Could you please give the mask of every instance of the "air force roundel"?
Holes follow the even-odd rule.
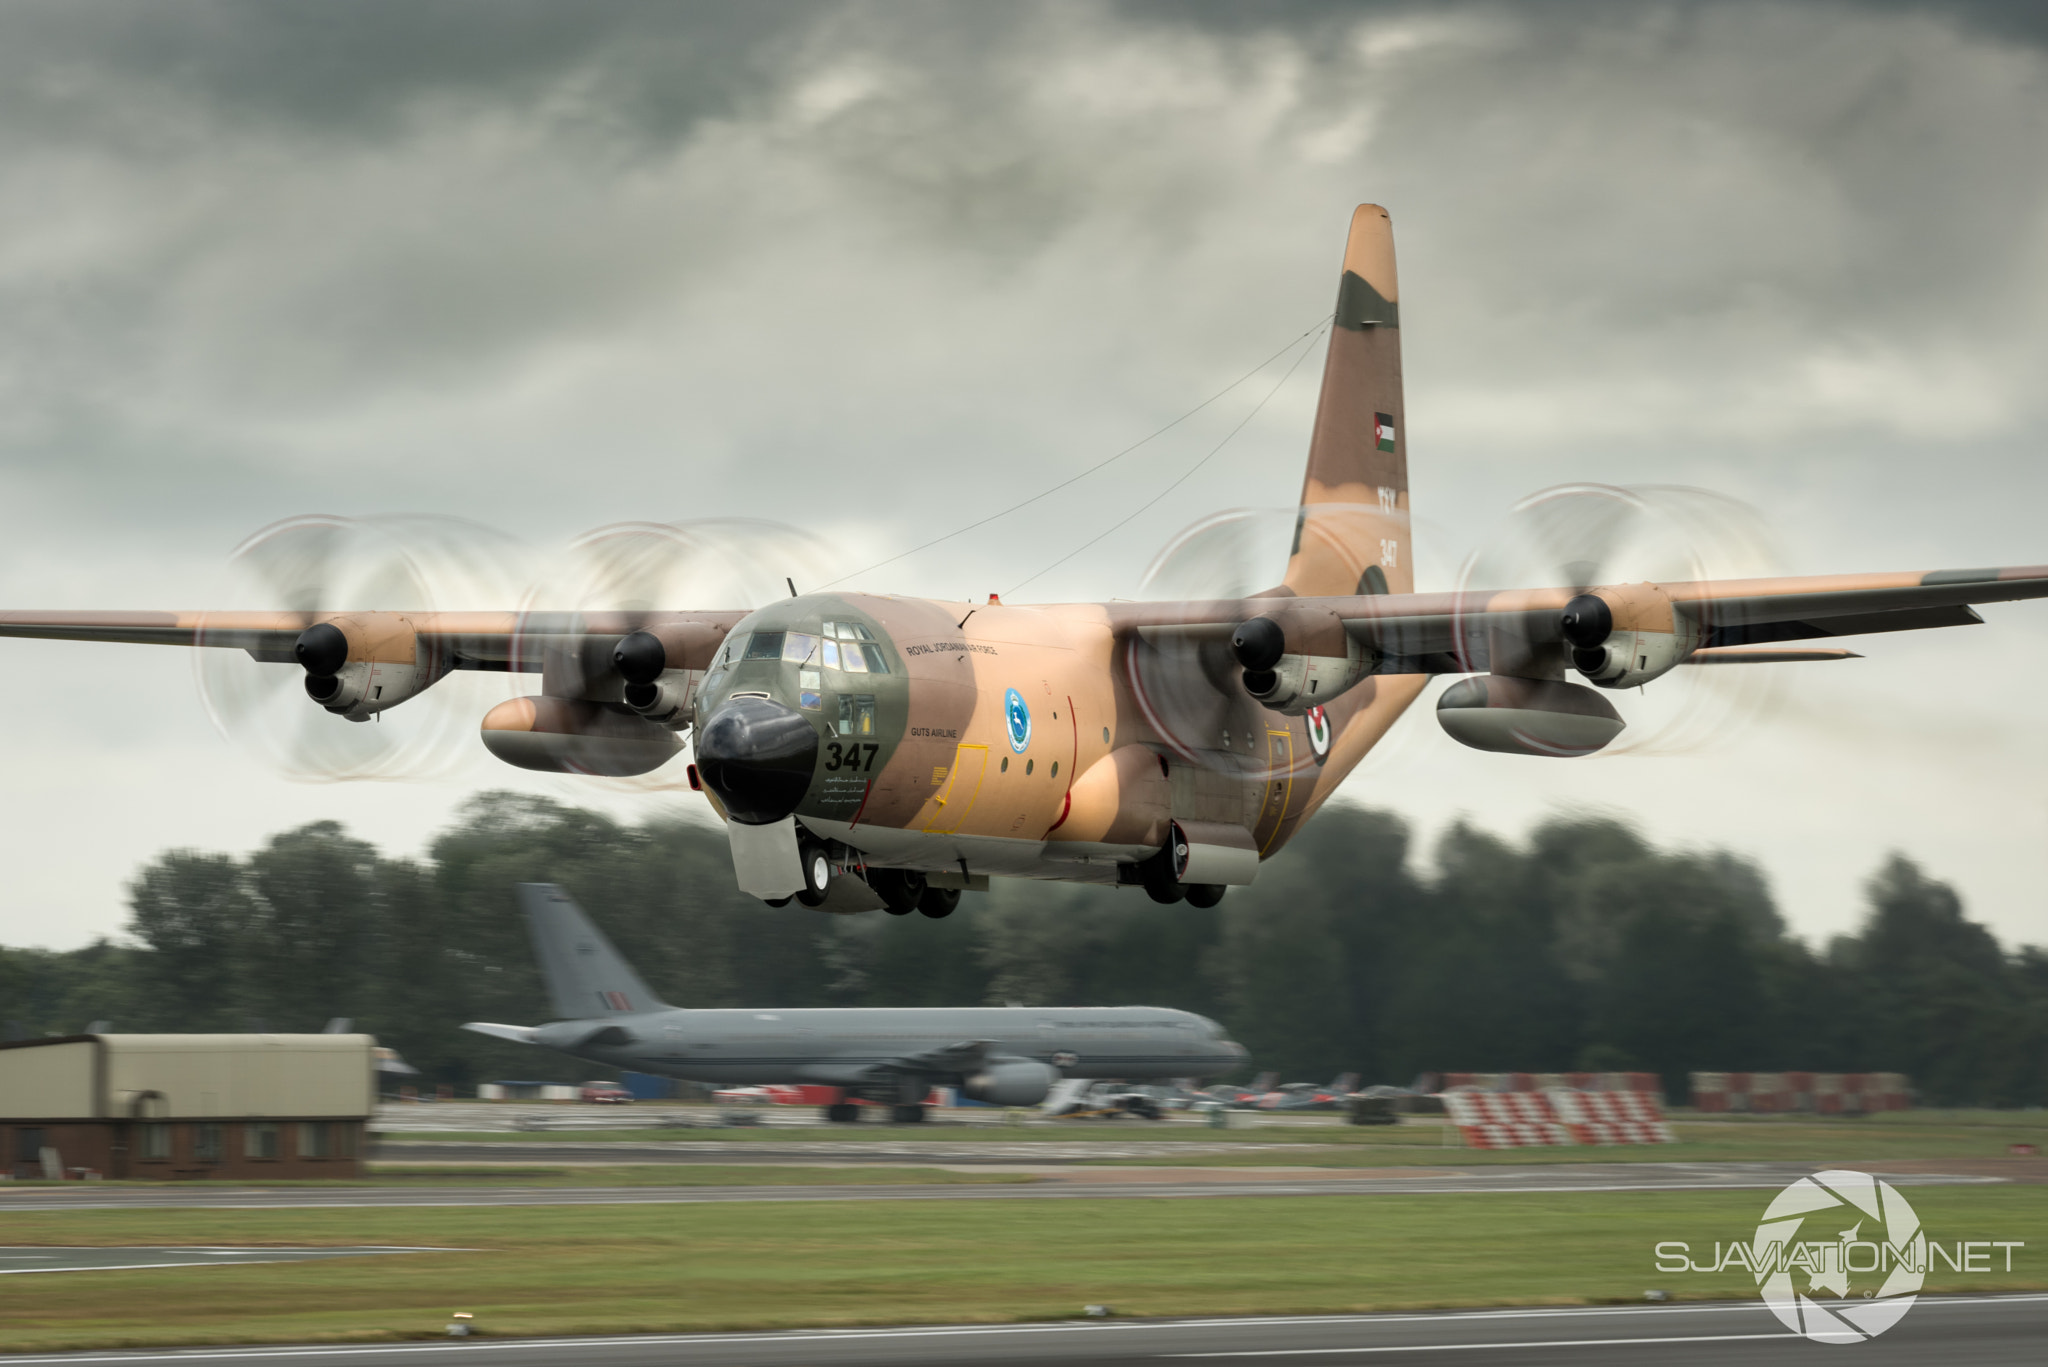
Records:
[[[1316,764],[1320,766],[1326,762],[1331,746],[1331,729],[1324,709],[1319,706],[1309,707],[1305,715],[1307,735]]]
[[[1006,691],[1005,707],[1008,736],[1013,751],[1022,754],[1028,747],[1031,736],[1031,718],[1029,710],[1020,692],[1013,687]]]

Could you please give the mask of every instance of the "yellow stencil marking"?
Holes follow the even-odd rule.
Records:
[[[1270,820],[1273,827],[1260,847],[1262,856],[1277,837],[1291,797],[1292,775],[1291,732],[1279,730],[1268,730],[1269,754],[1273,773],[1280,776],[1269,780],[1267,801],[1261,815],[1261,824]]]
[[[931,821],[924,829],[926,833],[948,834],[956,831],[971,811],[982,781],[988,755],[988,746],[963,744],[958,746],[945,787],[935,801],[935,808]]]

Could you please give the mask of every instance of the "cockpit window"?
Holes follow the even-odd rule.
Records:
[[[782,659],[785,633],[777,631],[754,632],[749,639],[742,659],[749,661]]]
[[[791,632],[785,635],[781,658],[787,662],[804,663],[810,659],[817,648],[818,642],[816,637],[802,633]]]
[[[724,645],[714,668],[723,668],[731,665],[734,661],[743,657],[750,638],[746,632],[729,636]]]
[[[875,697],[870,694],[857,695],[841,695],[839,701],[838,732],[842,735],[867,736],[873,735],[875,730]]]

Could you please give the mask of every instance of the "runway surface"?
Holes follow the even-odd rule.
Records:
[[[1428,1363],[1438,1367],[1526,1362],[1565,1364],[1810,1364],[1832,1349],[1789,1334],[1758,1301],[1726,1304],[1167,1321],[1087,1320],[1050,1324],[524,1340],[473,1340],[406,1344],[7,1356],[7,1364],[176,1363],[186,1367],[248,1367],[274,1361],[301,1367],[435,1367],[459,1359],[487,1367],[653,1367],[657,1364],[718,1364],[725,1367],[839,1367],[843,1364],[913,1364],[917,1367],[1058,1363],[1071,1367],[1144,1363],[1167,1367],[1286,1367],[1290,1364]],[[1852,1348],[1857,1364],[1918,1364],[1938,1360],[1948,1367],[2038,1364],[2048,1333],[2048,1295],[1925,1298],[1886,1334]]]
[[[376,1185],[321,1187],[262,1187],[77,1185],[0,1191],[0,1211],[193,1208],[496,1207],[831,1201],[994,1201],[1127,1198],[1190,1199],[1250,1196],[1417,1194],[1498,1194],[1518,1192],[1603,1192],[1778,1189],[1821,1168],[1819,1163],[1671,1163],[1565,1164],[1449,1169],[1384,1169],[1347,1173],[1340,1170],[1154,1169],[1053,1170],[1043,1181],[998,1185],[843,1185],[680,1187],[561,1187]],[[1980,1175],[1932,1172],[1886,1174],[1894,1185],[1997,1184],[2003,1179]]]
[[[295,1248],[283,1247],[238,1248],[159,1246],[74,1247],[0,1246],[0,1274],[108,1271],[315,1260],[441,1250],[383,1246]]]
[[[805,1141],[579,1141],[568,1137],[543,1141],[380,1141],[372,1144],[365,1156],[375,1162],[454,1162],[699,1163],[843,1163],[944,1164],[1079,1163],[1134,1159],[1284,1153],[1309,1161],[1321,1156],[1349,1156],[1359,1152],[1354,1146],[1276,1142],[1216,1143],[1101,1139],[1072,1141]]]

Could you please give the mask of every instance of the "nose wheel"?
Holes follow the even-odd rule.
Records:
[[[832,861],[826,848],[821,844],[807,843],[801,848],[800,855],[804,885],[794,896],[805,907],[818,907],[825,901],[833,874]]]

